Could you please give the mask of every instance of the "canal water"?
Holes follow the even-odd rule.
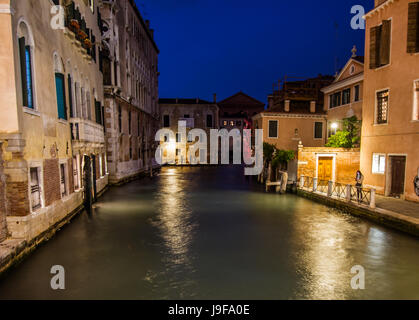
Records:
[[[159,176],[151,180],[140,180],[108,191],[96,205],[91,218],[85,212],[68,224],[51,240],[40,247],[0,281],[0,299],[391,299],[419,299],[419,240],[293,195],[277,195],[263,192],[263,187],[245,178],[241,167],[227,166],[198,168],[163,168]],[[59,264],[65,268],[65,290],[53,291],[50,286],[50,268]],[[351,285],[351,267],[361,265],[365,271],[365,290],[352,290]]]

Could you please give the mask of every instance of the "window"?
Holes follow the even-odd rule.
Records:
[[[181,142],[181,135],[178,133],[176,133],[176,142],[179,142],[177,143]]]
[[[163,118],[163,123],[164,121],[163,125],[165,128],[170,127],[170,116],[168,115],[164,115]]]
[[[414,82],[414,103],[413,116],[413,120],[419,120],[419,80],[418,80]]]
[[[206,120],[206,124],[207,128],[212,128],[213,126],[213,118],[212,114],[207,114]]]
[[[278,138],[278,120],[269,120],[268,123],[269,130],[268,134],[268,138]]]
[[[57,104],[58,114],[58,118],[60,119],[67,120],[66,103],[65,88],[64,79],[64,75],[60,73],[55,73],[56,92]]]
[[[336,92],[330,96],[330,108],[332,108],[337,107],[341,105],[341,100],[342,92]]]
[[[228,122],[227,121],[223,121],[223,126],[227,126],[228,124]]]
[[[102,123],[102,110],[100,101],[96,101],[96,99],[94,100],[95,106],[95,114],[96,122],[97,124],[104,125],[104,123]]]
[[[356,85],[354,88],[355,91],[354,100],[356,102],[360,100],[360,85]]]
[[[70,74],[68,74],[68,80],[67,78],[68,85],[69,99],[69,103],[70,117],[74,117],[74,112],[73,107],[74,109],[73,102],[73,96],[72,83],[72,79]]]
[[[235,126],[235,122],[234,121],[230,121],[230,125],[231,127]]]
[[[140,136],[140,116],[138,112],[137,117],[137,136]]]
[[[185,114],[184,117],[186,119],[190,118],[190,115],[189,114]]]
[[[30,168],[30,188],[31,206],[33,211],[34,211],[38,209],[42,206],[41,203],[41,196],[40,175],[40,168]]]
[[[132,123],[131,125],[132,120],[132,116],[131,111],[129,111],[128,116],[128,121],[129,135],[131,135]]]
[[[342,100],[342,104],[345,105],[350,103],[351,99],[351,89],[350,88],[343,90],[342,96],[343,94]]]
[[[64,197],[65,197],[67,193],[66,184],[65,168],[65,164],[60,164],[60,188],[61,196]]]
[[[314,134],[314,138],[317,139],[322,139],[323,137],[323,123],[321,122],[315,122]]]
[[[80,180],[79,171],[79,166],[78,157],[74,156],[72,161],[73,163],[73,173],[74,189],[77,190],[80,188],[80,183],[79,185]]]
[[[30,37],[28,28],[25,23],[21,22],[19,26],[19,52],[21,75],[22,97],[22,105],[28,108],[34,109],[34,99],[33,76],[32,72],[33,70],[33,62],[32,45],[30,42],[31,37]]]
[[[391,29],[391,20],[384,20],[380,26],[372,27],[370,30],[370,69],[374,69],[388,64],[390,63],[390,51]]]
[[[92,120],[91,98],[90,93],[88,90],[86,93],[86,102],[87,114],[87,118],[88,120]]]
[[[385,172],[385,162],[386,156],[383,154],[373,154],[372,173],[377,174],[384,174]]]
[[[388,89],[383,91],[377,92],[377,102],[376,119],[376,123],[379,124],[384,124],[388,122],[388,111],[389,97],[389,93]]]
[[[122,133],[122,111],[120,106],[118,106],[118,120],[119,132]]]
[[[410,53],[415,53],[419,52],[419,2],[411,2],[410,4],[409,2],[408,13],[408,26],[407,47],[407,52]]]

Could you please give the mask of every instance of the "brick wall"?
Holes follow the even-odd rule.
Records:
[[[7,235],[6,220],[5,192],[5,178],[3,170],[3,163],[2,156],[1,143],[0,145],[0,242],[1,242],[5,239]]]
[[[299,148],[298,157],[298,180],[302,175],[312,177],[316,177],[316,163],[317,155],[335,156],[335,177],[336,182],[347,184],[354,184],[356,172],[360,167],[360,154],[359,149],[352,149],[334,148],[320,147],[318,148],[310,147]]]
[[[45,159],[44,162],[44,182],[45,202],[45,206],[49,206],[54,202],[61,199],[60,190],[60,180],[59,163],[58,159]]]

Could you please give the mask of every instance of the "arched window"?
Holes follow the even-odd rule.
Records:
[[[58,54],[54,52],[53,60],[54,58],[54,71],[55,75],[56,93],[57,104],[58,116],[59,119],[67,120],[67,112],[66,99],[65,82],[64,69],[62,61]]]
[[[35,100],[34,98],[35,94],[34,90],[33,73],[33,56],[34,44],[32,35],[28,26],[23,20],[18,23],[18,42],[19,50],[20,70],[21,76],[22,98],[22,102],[23,106],[28,108],[35,109]]]

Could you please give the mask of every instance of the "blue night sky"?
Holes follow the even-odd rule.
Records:
[[[155,31],[155,39],[161,52],[159,57],[160,85],[160,98],[193,98],[212,99],[212,94],[216,92],[219,101],[241,90],[265,103],[274,83],[286,75],[297,77],[312,77],[320,74],[335,74],[335,57],[338,57],[338,68],[343,67],[350,55],[353,44],[357,46],[359,56],[364,54],[364,30],[353,30],[350,25],[352,17],[350,10],[353,5],[362,5],[367,12],[373,8],[373,0],[329,0],[317,1],[307,0],[295,1],[273,0],[135,0],[144,18],[151,20],[151,26]]]

